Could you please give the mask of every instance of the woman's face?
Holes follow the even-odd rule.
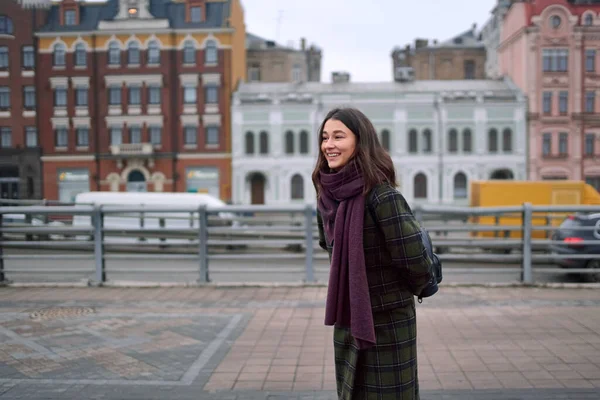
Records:
[[[337,170],[346,165],[353,156],[356,146],[356,135],[344,124],[341,121],[330,119],[325,123],[322,134],[321,149],[328,163],[329,168],[333,170]]]

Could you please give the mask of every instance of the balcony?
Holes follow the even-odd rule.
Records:
[[[154,151],[152,143],[126,143],[128,144],[112,145],[110,147],[111,155],[125,158],[130,157],[147,157],[152,155]]]

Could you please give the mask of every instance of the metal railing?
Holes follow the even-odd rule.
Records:
[[[195,276],[194,280],[200,283],[212,281],[211,275],[230,274],[244,276],[258,271],[270,278],[277,274],[291,274],[305,282],[323,281],[328,271],[328,255],[319,249],[314,206],[272,207],[268,206],[182,207],[131,207],[76,205],[63,206],[25,205],[0,207],[0,282],[11,280],[11,276],[52,274],[56,275],[83,274],[96,284],[104,283],[114,274],[126,272],[138,276],[151,272],[173,275]],[[413,209],[415,216],[429,232],[442,262],[470,263],[466,270],[473,273],[494,271],[493,265],[500,265],[496,270],[519,272],[523,283],[534,283],[534,273],[600,273],[600,267],[592,262],[600,259],[600,250],[593,254],[555,253],[566,243],[552,239],[552,234],[569,213],[600,213],[600,206],[535,206],[525,204],[517,207],[478,208],[424,205]],[[555,260],[583,260],[590,268],[563,268],[553,265]],[[600,246],[600,225],[597,240],[578,241],[579,246]],[[168,267],[149,265],[157,262],[169,263]],[[120,267],[107,268],[107,263],[120,263]],[[485,263],[485,266],[470,266],[474,262]],[[245,268],[244,262],[254,264]]]

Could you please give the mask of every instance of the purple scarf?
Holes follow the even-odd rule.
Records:
[[[325,325],[337,325],[350,328],[352,336],[356,339],[359,349],[368,348],[376,344],[375,332],[367,279],[363,245],[364,207],[365,207],[364,182],[362,175],[354,163],[350,162],[338,172],[330,173],[320,173],[321,192],[317,204],[323,220],[325,233],[328,241],[333,241],[333,249],[326,306]]]

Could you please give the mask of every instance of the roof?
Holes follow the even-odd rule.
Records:
[[[186,22],[185,15],[185,3],[177,3],[171,0],[149,0],[149,11],[152,16],[157,19],[167,19],[169,23],[169,27],[173,29],[191,29],[216,28],[225,27],[230,15],[231,4],[231,0],[227,0],[218,2],[206,2],[206,17],[205,21],[199,22]],[[97,30],[100,21],[109,21],[114,20],[119,10],[119,0],[108,0],[101,3],[80,3],[80,24],[69,26],[60,25],[60,4],[54,4],[50,9],[45,26],[40,29],[41,32],[73,32]]]
[[[475,34],[475,30],[476,29],[472,28],[450,39],[440,43],[435,47],[442,47],[446,48],[451,47],[459,47],[463,48],[468,47],[484,47],[484,45]]]
[[[246,49],[251,50],[280,50],[297,51],[295,49],[281,45],[272,40],[261,37],[250,33],[246,33]]]

